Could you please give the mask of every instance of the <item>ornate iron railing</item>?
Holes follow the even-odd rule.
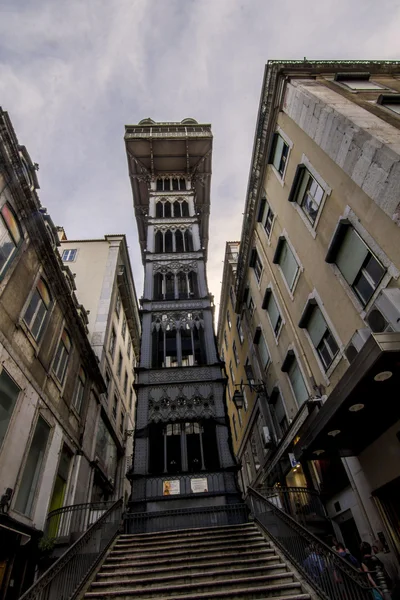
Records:
[[[248,487],[246,500],[256,521],[266,532],[296,566],[320,597],[326,600],[372,600],[372,591],[367,578],[367,574],[359,571],[328,546],[270,500],[266,498],[254,489]]]
[[[230,525],[243,523],[248,521],[248,508],[246,504],[231,504],[229,505],[182,509],[175,509],[156,512],[147,512],[125,513],[124,517],[126,533],[150,533],[162,531],[206,527]]]
[[[101,502],[80,504],[67,506],[51,511],[48,515],[46,523],[44,535],[48,538],[57,540],[68,539],[74,534],[79,534],[85,531],[103,515],[114,503],[114,501]]]
[[[320,497],[320,495],[317,491],[301,487],[261,487],[256,490],[279,508],[291,516],[301,524],[309,526],[310,522],[315,521],[319,521],[327,519],[326,511]]]
[[[83,586],[116,536],[121,527],[123,501],[121,499],[116,502],[94,523],[81,536],[20,598],[20,600],[76,600]]]

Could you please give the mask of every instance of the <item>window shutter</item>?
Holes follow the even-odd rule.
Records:
[[[261,198],[259,210],[258,214],[257,219],[258,222],[262,222],[265,208],[266,204],[266,198],[264,197],[262,198]]]
[[[281,369],[282,372],[288,372],[292,364],[295,359],[295,355],[293,350],[289,350],[287,353],[285,358],[282,364]]]
[[[349,228],[341,246],[337,254],[336,261],[335,261],[342,274],[350,285],[352,285],[363,263],[369,252],[368,248],[363,241],[353,228]]]
[[[336,73],[334,79],[335,81],[358,80],[369,80],[370,76],[370,73],[366,72],[361,72],[355,73],[349,72],[347,73]]]
[[[318,305],[317,304],[316,300],[312,297],[307,303],[304,309],[301,317],[299,321],[298,326],[303,329],[306,328],[314,310],[314,307]]]
[[[309,397],[307,389],[302,375],[299,367],[297,361],[293,365],[289,373],[288,373],[295,397],[299,406],[303,404]]]
[[[341,219],[338,224],[332,238],[325,258],[325,262],[330,263],[334,263],[338,252],[346,235],[348,230],[351,226],[349,219]]]
[[[258,343],[259,345],[261,334],[261,327],[257,327],[254,334],[253,343],[257,345]]]
[[[283,248],[286,242],[286,238],[284,236],[280,236],[278,240],[276,249],[274,254],[273,261],[274,264],[279,264],[280,260],[280,256]]]
[[[269,297],[268,305],[267,307],[267,311],[269,315],[273,329],[275,330],[278,320],[280,316],[279,310],[274,297],[272,293],[271,293]]]
[[[275,415],[278,422],[279,424],[282,420],[286,415],[286,413],[282,398],[278,391],[278,393],[277,399],[275,406]]]
[[[284,146],[284,141],[282,137],[278,134],[275,134],[274,146],[274,150],[273,154],[272,161],[271,161],[274,167],[279,171],[281,159],[282,154]]]
[[[257,256],[257,252],[255,248],[253,248],[251,252],[249,264],[250,267],[254,268],[256,262]]]
[[[299,164],[296,169],[296,170],[292,185],[288,198],[289,203],[290,202],[295,202],[296,200],[297,195],[296,193],[301,180],[303,175],[306,170],[305,166],[303,164]]]
[[[316,349],[321,341],[327,329],[327,325],[325,320],[320,309],[316,306],[314,309],[307,326],[307,330],[309,334],[313,344]]]

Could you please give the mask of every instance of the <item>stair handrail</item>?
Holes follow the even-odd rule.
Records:
[[[54,562],[52,566],[39,577],[30,588],[23,593],[18,600],[75,600],[79,592],[118,533],[121,527],[123,500],[121,497],[94,523]]]
[[[372,589],[366,574],[354,567],[336,552],[287,513],[279,508],[255,489],[248,487],[245,499],[255,520],[296,567],[319,595],[326,600],[372,600]]]
[[[102,510],[104,514],[114,503],[114,501],[97,501],[99,502],[83,503],[64,506],[49,512],[46,519],[44,534],[48,539],[58,539],[67,537],[71,534],[81,533],[87,530],[101,515],[97,514]]]

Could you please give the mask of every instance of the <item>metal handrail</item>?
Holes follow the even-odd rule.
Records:
[[[372,600],[372,590],[367,578],[367,574],[359,571],[297,521],[257,491],[249,487],[247,491],[246,501],[250,506],[254,518],[257,522],[281,549],[289,559],[298,569],[319,595],[326,600]]]
[[[115,501],[98,501],[100,502],[78,504],[65,506],[54,510],[48,513],[46,522],[44,536],[50,539],[61,539],[68,538],[73,534],[79,534],[85,531],[94,523],[113,505]]]
[[[320,496],[319,492],[308,488],[300,487],[265,487],[263,486],[257,489],[261,494],[275,504],[279,508],[290,515],[299,522],[304,524],[313,519],[328,519],[326,511]]]
[[[117,501],[94,523],[80,537],[46,572],[41,575],[31,587],[18,600],[76,600],[83,586],[120,530],[123,502],[122,498]]]

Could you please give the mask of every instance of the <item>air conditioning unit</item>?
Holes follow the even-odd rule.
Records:
[[[268,447],[270,445],[272,441],[270,431],[268,427],[264,425],[263,430],[263,437],[264,447]]]
[[[369,328],[364,328],[356,331],[352,337],[345,350],[345,354],[349,362],[352,363],[359,352],[370,336],[371,332]]]
[[[385,288],[379,295],[366,317],[366,320],[373,333],[378,333],[400,331],[400,289],[396,288]]]

